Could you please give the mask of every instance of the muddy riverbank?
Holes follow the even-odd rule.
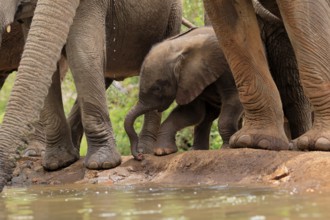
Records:
[[[55,172],[47,172],[41,167],[41,158],[24,158],[20,159],[12,181],[12,185],[47,184],[60,184],[71,183],[82,184],[86,183],[103,184],[143,184],[150,183],[180,185],[188,186],[193,185],[240,184],[272,186],[287,188],[292,190],[312,192],[321,191],[330,191],[330,152],[305,152],[283,151],[278,152],[261,150],[247,149],[224,149],[213,151],[192,151],[160,157],[150,155],[146,155],[142,162],[136,161],[130,156],[123,157],[123,163],[118,167],[110,170],[94,171],[85,169],[83,165],[83,157],[78,161],[69,167]]]

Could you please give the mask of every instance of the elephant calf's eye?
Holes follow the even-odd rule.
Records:
[[[162,90],[160,86],[154,86],[153,88],[153,92],[158,93],[160,93]]]

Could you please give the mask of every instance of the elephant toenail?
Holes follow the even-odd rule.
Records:
[[[298,148],[302,150],[307,150],[309,146],[309,138],[306,136],[302,136],[304,137],[299,138],[297,142]]]
[[[88,164],[88,168],[91,169],[98,169],[99,167],[97,162],[91,162]]]
[[[167,155],[177,152],[176,148],[165,148],[164,152],[165,151],[164,153]]]
[[[102,164],[102,168],[105,169],[109,169],[113,167],[113,165],[109,162],[105,162]]]
[[[158,156],[162,155],[162,149],[161,148],[157,148],[157,150],[156,148],[154,152],[156,156],[157,154]]]
[[[24,156],[28,157],[31,156],[29,157],[33,156],[36,156],[37,154],[38,153],[34,150],[27,150],[24,154]]]
[[[297,150],[297,146],[295,145],[297,145],[295,141],[291,141],[289,144],[289,149],[287,150]]]
[[[318,139],[315,144],[316,150],[329,150],[330,146],[330,141],[327,139],[323,137],[322,137]]]
[[[236,135],[232,135],[229,140],[229,145],[232,146],[236,141],[237,136]]]
[[[269,149],[270,147],[270,142],[269,141],[264,139],[265,140],[261,140],[258,144],[260,148],[265,149]]]
[[[59,166],[58,167],[58,163],[51,163],[51,165],[50,163],[48,167],[49,169],[50,170],[57,170]]]
[[[237,147],[247,147],[251,146],[252,142],[252,139],[250,135],[244,135],[240,137],[239,137],[236,143]]]

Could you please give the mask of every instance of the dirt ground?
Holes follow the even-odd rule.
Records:
[[[228,184],[274,186],[299,191],[315,192],[322,191],[330,191],[330,152],[305,152],[283,151],[278,152],[272,151],[248,149],[221,149],[223,150],[203,151],[190,151],[161,157],[157,157],[152,155],[146,155],[144,161],[135,161],[132,157],[128,156],[123,157],[123,163],[118,167],[110,170],[94,171],[85,169],[83,165],[83,158],[78,161],[69,167],[55,172],[46,172],[41,165],[41,158],[23,158],[19,160],[19,164],[15,171],[14,177],[11,184],[15,186],[19,185],[40,184],[62,184],[71,183],[82,184],[86,183],[101,184],[140,184],[153,183],[190,186],[197,185],[205,185]]]

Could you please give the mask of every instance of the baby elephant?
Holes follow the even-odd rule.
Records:
[[[175,141],[175,136],[178,131],[188,126],[195,125],[194,130],[194,138],[193,149],[209,149],[209,138],[212,122],[219,116],[219,131],[225,145],[227,145],[232,134],[236,132],[238,128],[238,122],[243,110],[238,97],[238,93],[230,70],[223,53],[219,47],[215,33],[211,27],[203,27],[194,29],[164,41],[154,46],[145,59],[140,74],[140,81],[139,100],[135,107],[128,114],[125,121],[125,128],[131,142],[132,152],[137,151],[138,155],[142,156],[144,149],[137,149],[138,137],[133,127],[135,119],[141,115],[149,111],[157,110],[161,112],[168,108],[175,99],[178,105],[172,112],[167,119],[161,124],[154,150],[155,155],[164,155],[173,153],[178,150]]]

